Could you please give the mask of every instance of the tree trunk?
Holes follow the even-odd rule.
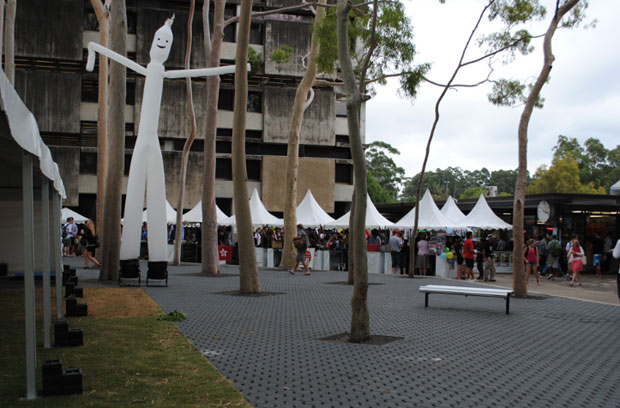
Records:
[[[345,0],[338,0],[337,15],[338,49],[339,60],[345,85],[347,116],[351,149],[354,167],[354,201],[355,211],[350,220],[350,238],[349,242],[355,262],[354,288],[351,303],[352,307],[351,330],[349,341],[358,343],[367,340],[370,336],[369,314],[367,305],[368,277],[365,238],[364,233],[365,226],[367,179],[360,128],[360,113],[362,97],[355,75],[349,52],[348,15],[350,4]],[[360,81],[364,82],[363,76]]]
[[[354,241],[355,230],[349,229],[349,242],[347,250],[348,254],[347,259],[347,285],[354,285],[355,279],[355,259],[353,251],[353,247],[350,243]],[[355,216],[355,200],[352,200],[351,204],[350,213],[350,222]],[[354,189],[353,197],[355,197],[355,191]]]
[[[201,251],[202,257],[201,274],[214,276],[220,274],[219,261],[217,246],[217,223],[215,197],[216,142],[217,124],[217,116],[220,82],[220,76],[209,76],[206,80],[207,87],[206,92],[206,122],[204,142],[204,159],[202,205],[202,213],[203,219],[202,228]],[[212,37],[209,25],[209,12],[210,2],[204,2],[202,14],[206,63],[206,67],[219,67],[224,32],[224,11],[227,0],[216,0],[214,4],[213,31]]]
[[[293,244],[293,239],[296,235],[297,182],[299,158],[299,148],[303,118],[303,114],[313,100],[307,97],[316,78],[317,68],[316,58],[319,46],[316,29],[314,28],[311,39],[310,49],[307,59],[308,63],[306,71],[297,89],[292,110],[288,142],[288,151],[286,165],[285,180],[284,235],[283,251],[280,266],[289,269],[294,266],[296,250]],[[319,25],[325,15],[324,7],[317,7],[314,23],[315,28]],[[319,4],[325,4],[327,0],[319,0]]]
[[[554,61],[551,44],[553,36],[563,16],[580,2],[577,0],[569,0],[562,7],[558,7],[545,34],[543,47],[544,57],[543,67],[529,94],[520,119],[518,130],[518,140],[519,144],[518,155],[518,168],[517,179],[514,196],[513,223],[513,263],[514,267],[513,278],[513,288],[516,297],[527,298],[527,282],[525,281],[524,250],[524,207],[527,177],[527,139],[529,122],[536,102],[544,85],[547,81]]]
[[[182,237],[183,225],[182,221],[187,169],[188,160],[191,147],[195,139],[196,131],[196,123],[192,89],[191,77],[186,77],[186,86],[187,104],[190,123],[190,134],[184,145],[182,156],[180,179],[179,194],[177,202],[177,212],[175,229],[174,256],[173,264],[179,266],[181,263]],[[195,0],[191,0],[188,18],[187,29],[187,39],[185,61],[184,68],[189,71],[190,67],[192,40],[192,25],[195,6]]]
[[[98,111],[97,134],[97,189],[96,212],[96,230],[101,241],[103,241],[104,223],[104,197],[106,189],[108,154],[107,149],[108,117],[108,59],[104,54],[99,54],[98,91]],[[107,2],[104,6],[100,0],[91,0],[91,4],[96,14],[99,25],[99,44],[107,48],[108,44],[110,25],[110,17]],[[102,251],[101,247],[98,252]]]
[[[14,84],[15,80],[15,63],[14,56],[15,38],[14,34],[16,10],[16,0],[7,0],[5,12],[4,30],[5,61],[4,70],[11,84]]]
[[[252,230],[252,226],[247,187],[247,176],[245,156],[245,141],[246,113],[248,90],[248,70],[247,65],[252,4],[252,0],[242,0],[241,4],[235,61],[236,66],[235,75],[235,88],[232,142],[232,163],[235,213],[237,222],[240,278],[240,292],[244,294],[260,293],[256,260]]]
[[[110,92],[109,96],[110,110],[108,156],[108,177],[104,199],[103,257],[102,261],[103,265],[100,274],[100,280],[118,280],[120,251],[122,182],[124,174],[125,133],[125,119],[124,112],[126,96],[126,67],[113,61],[110,64]],[[115,0],[111,6],[111,49],[123,56],[127,56],[127,20],[125,0]]]

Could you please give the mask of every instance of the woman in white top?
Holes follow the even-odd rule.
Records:
[[[428,243],[427,239],[426,234],[422,234],[417,244],[417,249],[416,266],[419,270],[421,275],[425,276],[429,267],[428,262],[429,264],[428,257]]]

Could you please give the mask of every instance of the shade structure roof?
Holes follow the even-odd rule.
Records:
[[[297,206],[296,213],[296,219],[298,224],[302,224],[305,227],[316,227],[327,224],[334,221],[334,218],[328,215],[318,203],[309,189],[301,203]]]
[[[620,195],[620,180],[614,184],[610,187],[610,195]]]
[[[184,214],[182,219],[184,223],[202,223],[202,201],[199,201],[193,209]],[[230,222],[229,218],[216,204],[216,221],[218,225],[228,225]]]
[[[419,203],[418,226],[419,229],[443,229],[455,227],[460,227],[460,224],[453,221],[445,216],[438,208],[435,203],[429,190],[427,189]],[[394,225],[403,228],[413,228],[415,219],[415,213],[416,207],[414,207],[402,218]]]
[[[166,220],[167,224],[176,224],[176,212],[169,202],[166,199]],[[148,209],[143,211],[142,218],[142,222],[148,222],[147,217],[147,213]]]
[[[461,223],[463,226],[487,229],[512,229],[512,225],[508,224],[496,215],[489,206],[484,196],[481,194],[476,204]]]
[[[444,205],[441,209],[441,213],[447,217],[450,220],[458,224],[463,220],[466,216],[458,207],[453,197],[449,196]]]
[[[367,193],[367,203],[365,223],[366,228],[392,228],[394,224],[381,215],[372,202],[372,201]],[[325,225],[325,226],[330,227],[349,227],[350,211],[341,217]]]
[[[66,207],[61,209],[61,222],[66,222],[66,221],[69,217],[73,218],[75,223],[82,223],[87,222],[88,218]]]
[[[284,226],[283,220],[274,216],[267,211],[262,202],[260,198],[256,189],[254,189],[251,195],[249,202],[251,215],[252,225],[256,227],[261,226],[267,225],[274,226]],[[229,219],[231,225],[236,225],[236,218],[233,214]]]

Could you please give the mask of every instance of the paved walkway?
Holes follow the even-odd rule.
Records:
[[[505,315],[504,300],[491,298],[433,295],[427,309],[417,287],[423,284],[469,284],[436,278],[411,279],[388,275],[370,275],[369,303],[372,335],[396,336],[403,338],[385,345],[352,344],[319,339],[349,331],[351,287],[337,284],[347,279],[344,272],[314,272],[310,277],[271,270],[260,270],[260,284],[262,292],[278,292],[272,296],[244,297],[221,293],[238,290],[239,280],[237,267],[224,267],[223,277],[205,277],[198,274],[198,266],[185,266],[178,268],[170,267],[170,287],[145,289],[165,311],[178,310],[188,314],[188,319],[178,326],[196,346],[243,394],[254,407],[616,407],[620,406],[620,307],[559,297],[539,296],[511,301],[511,315]]]

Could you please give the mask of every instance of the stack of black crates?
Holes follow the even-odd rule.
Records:
[[[55,347],[74,346],[83,346],[83,330],[79,328],[71,329],[66,321],[59,321],[54,324]]]
[[[43,389],[42,394],[45,396],[57,395],[80,394],[83,392],[82,383],[82,372],[81,368],[76,368],[62,369],[62,363],[60,358],[56,359],[43,361],[42,370]]]

